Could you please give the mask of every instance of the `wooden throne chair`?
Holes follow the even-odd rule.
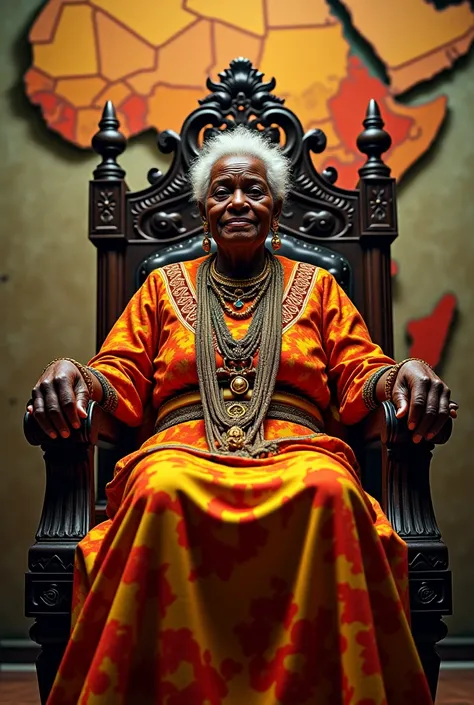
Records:
[[[190,162],[198,152],[201,141],[217,130],[243,124],[265,131],[271,140],[279,142],[293,165],[294,177],[292,192],[280,219],[281,255],[312,263],[331,271],[362,313],[373,338],[389,355],[393,355],[390,245],[397,236],[396,184],[381,156],[392,144],[376,103],[371,99],[356,146],[366,158],[357,187],[353,191],[337,187],[337,171],[332,167],[318,174],[313,165],[311,153],[323,153],[327,141],[321,129],[304,133],[298,117],[274,93],[275,79],[263,83],[262,74],[246,59],[236,59],[219,76],[219,82],[207,81],[209,93],[185,120],[180,135],[170,131],[159,133],[158,148],[162,153],[174,155],[166,175],[153,168],[148,174],[149,187],[134,193],[126,188],[125,173],[117,161],[126,146],[112,103],[108,102],[91,145],[102,158],[90,183],[89,238],[98,251],[97,340],[98,347],[136,289],[155,267],[201,256],[202,225],[197,208],[191,201],[187,173]],[[26,615],[35,619],[30,637],[42,646],[36,665],[41,699],[45,703],[69,636],[74,554],[76,545],[94,524],[105,518],[105,485],[111,478],[115,462],[140,443],[135,433],[117,421],[92,402],[81,428],[66,439],[49,440],[27,413],[24,430],[29,443],[43,447],[47,478],[44,505],[34,545],[30,548],[26,578]],[[451,613],[451,579],[447,549],[441,538],[431,501],[429,475],[431,455],[435,444],[445,442],[451,433],[450,421],[433,443],[414,444],[404,421],[396,418],[393,405],[386,401],[360,425],[350,429],[350,440],[360,460],[364,488],[379,500],[394,528],[409,546],[409,589],[413,633],[434,699],[440,662],[435,645],[448,633],[442,617]],[[94,450],[98,447],[96,471],[94,475]]]

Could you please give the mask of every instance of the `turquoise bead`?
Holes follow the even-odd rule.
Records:
[[[234,302],[234,308],[239,309],[241,309],[243,307],[244,303],[239,299],[238,300]]]

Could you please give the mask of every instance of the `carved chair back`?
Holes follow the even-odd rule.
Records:
[[[98,249],[97,345],[101,343],[137,287],[154,267],[201,256],[202,229],[197,208],[192,202],[186,173],[203,140],[215,131],[241,124],[264,131],[270,139],[280,143],[293,164],[294,184],[281,218],[282,254],[319,265],[332,272],[363,314],[372,336],[388,354],[392,354],[392,312],[389,246],[397,235],[395,184],[381,156],[391,145],[375,101],[370,101],[357,144],[367,161],[359,171],[360,181],[352,191],[338,187],[336,170],[329,168],[320,174],[313,167],[312,154],[324,151],[327,139],[319,129],[304,134],[299,118],[273,92],[275,80],[266,81],[247,59],[235,59],[219,77],[219,82],[208,80],[209,93],[185,121],[180,135],[162,131],[157,140],[162,153],[173,153],[172,165],[166,175],[153,168],[148,175],[150,186],[136,193],[127,190],[124,171],[117,160],[127,146],[111,103],[107,103],[93,147],[102,158],[90,186],[90,239]],[[393,406],[387,402],[371,416],[376,427],[366,429],[362,465],[367,478],[378,478],[378,490],[362,479],[365,489],[375,496],[384,495],[384,508],[393,526],[409,547],[409,588],[413,633],[434,698],[440,665],[435,645],[447,632],[441,617],[451,612],[451,574],[448,567],[448,555],[436,523],[430,496],[429,469],[432,445],[412,445],[410,434],[395,417]],[[74,553],[77,542],[85,535],[94,519],[92,485],[92,448],[100,435],[93,421],[93,404],[91,415],[73,442],[59,442],[37,438],[38,430],[30,417],[24,428],[30,443],[44,447],[47,476],[45,501],[35,543],[29,551],[29,570],[26,576],[26,613],[36,619],[30,634],[43,647],[37,663],[41,700],[45,703],[69,635]],[[100,451],[97,501],[103,508],[105,483],[110,479],[116,457],[111,451]],[[121,434],[119,453],[126,453]],[[104,424],[112,420],[103,413]]]
[[[327,139],[321,130],[314,129],[305,134],[298,118],[273,91],[277,81],[263,82],[263,75],[246,59],[238,58],[219,75],[219,82],[207,79],[209,94],[199,101],[199,106],[185,119],[180,135],[170,131],[160,132],[157,146],[163,154],[173,154],[171,166],[164,175],[156,168],[148,172],[148,188],[134,192],[127,189],[124,171],[117,160],[126,147],[112,103],[106,104],[98,133],[93,138],[93,148],[102,157],[90,185],[90,239],[98,249],[97,340],[99,346],[130,298],[149,272],[158,266],[201,256],[202,226],[198,208],[192,201],[187,174],[191,161],[198,155],[201,143],[216,131],[242,124],[263,131],[271,141],[279,143],[293,167],[293,186],[280,218],[281,254],[296,260],[311,262],[332,272],[362,313],[373,338],[390,355],[393,347],[390,266],[390,244],[397,235],[395,183],[381,157],[391,144],[375,100],[370,101],[357,144],[368,160],[359,171],[360,180],[354,191],[337,187],[337,170],[329,168],[319,174],[313,165],[312,154],[324,152]],[[113,459],[102,454],[99,472],[99,502],[104,500],[103,487],[111,475]]]

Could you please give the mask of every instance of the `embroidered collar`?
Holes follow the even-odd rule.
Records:
[[[183,263],[173,263],[165,266],[159,270],[166,288],[167,293],[179,320],[189,330],[194,333],[197,314],[197,303],[195,287],[186,268]],[[282,306],[282,314],[283,332],[287,331],[302,315],[306,306],[318,272],[318,268],[307,263],[295,262],[288,282],[284,291]]]

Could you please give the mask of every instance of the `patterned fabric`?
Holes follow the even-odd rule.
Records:
[[[205,441],[203,420],[182,423],[149,437],[138,450],[120,461],[107,488],[109,519],[93,529],[79,545],[76,558],[72,634],[48,704],[227,705],[426,705],[432,701],[408,626],[407,547],[394,532],[377,502],[362,490],[354,453],[342,439],[323,434],[315,436],[306,427],[273,419],[265,422],[265,437],[281,441],[278,454],[261,460],[222,456],[211,460]],[[279,257],[285,270],[284,333],[278,383],[305,395],[336,423],[353,424],[367,413],[362,397],[364,383],[379,367],[394,363],[371,340],[358,312],[329,273]],[[91,365],[102,372],[118,392],[116,416],[127,423],[148,428],[164,400],[197,385],[194,342],[197,261],[157,269],[134,296]],[[237,338],[245,334],[249,321],[227,320]]]

